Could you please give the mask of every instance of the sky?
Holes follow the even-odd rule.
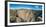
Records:
[[[42,9],[42,5],[32,5],[20,4],[10,4],[10,9],[15,9],[26,8],[34,10],[41,10]]]

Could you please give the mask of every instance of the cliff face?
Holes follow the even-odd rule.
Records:
[[[28,9],[24,9],[12,10],[10,8],[10,22],[28,22],[35,21],[36,15],[33,14],[36,14],[36,10],[34,13],[30,8],[30,10]]]
[[[19,9],[21,10],[17,10],[17,13],[19,17],[25,21],[29,22],[30,18],[31,20],[33,16],[34,16],[32,10],[24,9]]]
[[[10,15],[12,16],[16,16],[16,10],[14,10],[10,9]]]

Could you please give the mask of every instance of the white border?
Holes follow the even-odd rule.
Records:
[[[14,2],[8,2],[7,5],[8,3],[7,7],[8,5],[8,17],[7,15],[8,19],[7,17],[8,20],[7,21],[8,25],[17,25],[28,24],[35,24],[44,23],[44,9],[44,4],[40,4],[32,3],[26,3]],[[9,12],[9,8],[10,10],[9,5],[10,4],[24,4],[28,5],[32,4],[33,5],[42,5],[42,19],[43,21],[41,22],[30,22],[18,23],[10,23]]]

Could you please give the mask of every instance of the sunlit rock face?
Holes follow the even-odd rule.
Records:
[[[10,10],[10,14],[11,14],[10,18],[11,20],[9,21],[20,22],[28,22],[35,21],[34,18],[34,17],[33,13],[31,9],[18,9],[16,10],[12,11],[14,10]],[[33,20],[32,21],[32,19],[33,19]]]
[[[38,12],[37,11],[35,12],[34,11],[32,11],[32,9],[16,9],[16,10],[12,10],[12,9],[10,9],[10,22],[17,22],[18,23],[18,22],[35,22],[35,20],[39,19],[38,20],[40,19],[41,20],[41,18],[38,19],[38,15],[39,15],[38,12],[41,13],[41,11],[38,11]],[[36,15],[34,15],[35,13]],[[37,13],[36,12],[37,12]]]
[[[19,17],[25,21],[29,22],[30,20],[30,23],[34,15],[33,14],[32,10],[24,9],[20,9],[16,11],[18,12],[17,13]]]

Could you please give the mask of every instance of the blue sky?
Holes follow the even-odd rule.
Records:
[[[41,10],[42,9],[42,5],[31,5],[19,4],[10,4],[10,8],[12,9],[23,8],[31,8],[33,10]]]

